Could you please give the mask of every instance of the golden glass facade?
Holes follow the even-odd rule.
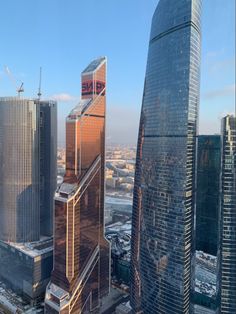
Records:
[[[58,190],[55,197],[54,257],[54,268],[50,285],[47,290],[45,302],[46,313],[82,313],[86,311],[90,312],[99,307],[101,297],[109,291],[109,263],[110,249],[109,244],[104,237],[104,176],[105,154],[105,120],[106,88],[105,84],[106,78],[106,58],[101,58],[92,62],[82,73],[82,99],[77,107],[71,112],[66,121],[66,172],[63,183]]]

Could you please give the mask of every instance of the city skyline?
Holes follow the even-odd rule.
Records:
[[[235,92],[235,0],[124,0],[114,1],[42,0],[38,2],[8,0],[3,6],[3,14],[0,24],[0,35],[3,39],[0,62],[0,313],[47,313],[76,314],[80,313],[197,314],[236,313],[236,115]]]
[[[108,74],[109,79],[108,90],[108,142],[136,144],[144,78],[151,16],[158,1],[154,0],[147,1],[141,0],[137,2],[121,0],[118,7],[108,1],[96,3],[90,0],[85,3],[71,2],[70,7],[64,0],[47,2],[43,1],[39,4],[24,0],[22,4],[9,1],[3,5],[3,17],[0,23],[0,34],[6,43],[1,52],[0,75],[0,96],[15,95],[15,87],[4,73],[4,65],[8,66],[16,78],[25,82],[25,95],[37,94],[39,75],[39,67],[43,66],[43,76],[42,85],[43,97],[49,98],[52,96],[59,101],[59,137],[63,139],[57,144],[64,145],[65,122],[66,112],[74,107],[79,100],[80,81],[79,75],[86,61],[100,55],[107,55],[109,61]],[[220,118],[225,114],[234,110],[234,94],[235,86],[234,55],[235,51],[234,42],[235,2],[231,0],[226,1],[222,7],[222,0],[203,1],[203,34],[201,84],[200,119],[200,133],[220,133]],[[85,12],[89,12],[92,18],[96,19],[97,13],[101,20],[100,23],[101,31],[94,35],[94,23],[84,26]],[[32,47],[25,49],[27,41],[32,43]],[[123,119],[129,116],[133,119]],[[14,18],[8,19],[9,14]]]

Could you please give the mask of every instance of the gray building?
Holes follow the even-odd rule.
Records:
[[[50,279],[51,273],[53,266],[53,238],[46,238],[46,239],[31,243],[7,243],[0,240],[0,279],[7,287],[11,289],[28,302],[34,304],[43,299],[47,285]]]
[[[228,115],[222,121],[222,168],[221,191],[221,216],[220,248],[220,295],[221,307],[220,312],[223,314],[229,314],[236,313],[236,117]]]
[[[57,139],[57,110],[55,102],[47,101],[42,101],[9,97],[10,98],[0,98],[0,239],[9,242],[25,242],[38,241],[42,235],[51,236],[52,231],[53,197],[56,187],[56,161]]]
[[[35,299],[44,293],[51,274],[53,257],[52,252],[53,212],[54,203],[53,198],[56,187],[57,153],[57,104],[52,101],[42,101],[31,99],[22,99],[18,97],[0,98],[0,267],[0,279],[18,293],[19,292],[28,299]]]
[[[131,260],[131,305],[135,313],[141,311],[145,314],[159,313],[178,314],[189,314],[190,306],[191,274],[191,263],[193,256],[193,224],[194,218],[196,142],[199,98],[200,54],[201,32],[200,28],[201,0],[180,0],[176,1],[160,0],[153,17],[151,31],[139,131],[134,191],[132,229]]]

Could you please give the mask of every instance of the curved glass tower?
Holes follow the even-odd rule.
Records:
[[[132,237],[131,286],[131,304],[135,313],[141,312],[146,314],[157,313],[179,314],[189,313],[190,305],[191,275],[191,262],[193,247],[192,243],[194,210],[195,168],[196,142],[199,96],[200,60],[200,47],[201,35],[200,26],[201,0],[180,0],[176,1],[160,0],[153,16],[141,114],[137,153],[133,208]]]

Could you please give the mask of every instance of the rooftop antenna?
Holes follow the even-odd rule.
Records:
[[[6,73],[13,83],[17,88],[16,90],[18,94],[18,97],[20,97],[21,93],[25,92],[24,91],[24,84],[21,80],[21,84],[18,88],[17,85],[17,83],[15,78],[11,71],[10,70],[8,66],[5,66],[5,71]]]
[[[41,91],[41,86],[42,72],[42,67],[40,67],[39,83],[38,93],[39,94],[37,94],[40,101],[40,99],[42,94]]]

